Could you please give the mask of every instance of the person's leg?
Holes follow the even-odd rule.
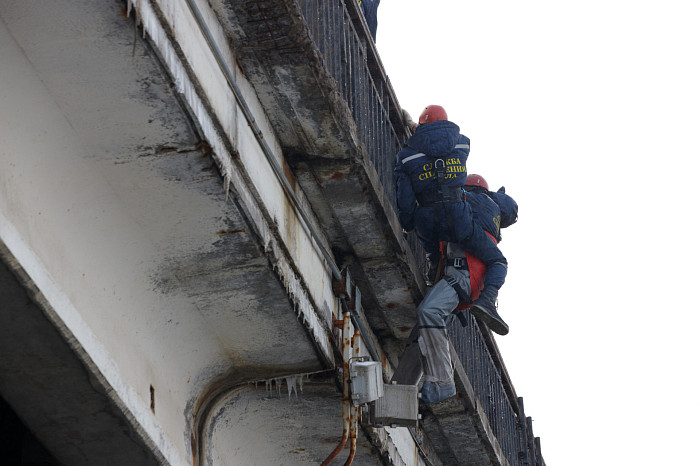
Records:
[[[487,269],[484,279],[484,286],[494,286],[498,291],[504,283],[507,273],[507,260],[491,237],[482,229],[477,227],[473,229],[472,235],[461,242],[465,250],[470,253],[483,262]]]
[[[417,324],[412,330],[408,338],[406,346],[396,369],[392,377],[391,382],[403,385],[418,385],[423,374],[423,364],[419,346],[419,329]]]
[[[419,337],[419,346],[424,359],[424,369],[425,381],[421,390],[423,402],[434,403],[456,394],[453,377],[453,369],[446,326],[446,322],[450,320],[452,312],[460,302],[459,298],[454,288],[443,279],[438,281],[426,295],[417,310]],[[469,294],[469,285],[468,270],[456,270],[449,266],[445,275],[454,278],[465,291]]]
[[[484,287],[476,301],[472,305],[470,309],[473,315],[480,319],[493,331],[501,335],[506,335],[509,331],[508,325],[500,316],[497,311],[496,301],[499,290],[504,283],[507,273],[507,260],[493,241],[481,228],[474,228],[473,235],[462,243],[463,247],[477,258],[483,262],[486,267],[486,273],[484,279]]]

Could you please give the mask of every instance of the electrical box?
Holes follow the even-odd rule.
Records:
[[[382,369],[380,363],[375,361],[363,361],[358,360],[350,362],[351,399],[354,405],[357,406],[379,399],[383,394],[384,385],[382,375]]]
[[[418,389],[416,385],[384,384],[383,392],[383,396],[370,405],[370,422],[374,427],[389,426],[401,426],[416,427],[420,418],[419,411]]]

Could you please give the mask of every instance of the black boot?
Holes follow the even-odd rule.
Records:
[[[488,328],[500,335],[505,335],[509,333],[509,328],[505,321],[500,317],[497,311],[496,299],[498,292],[497,288],[490,286],[486,286],[481,292],[478,298],[470,307],[470,312],[477,318],[483,321]]]

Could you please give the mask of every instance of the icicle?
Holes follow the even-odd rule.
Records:
[[[228,202],[229,192],[230,183],[230,179],[228,173],[224,174],[224,182],[225,198],[225,202]]]
[[[291,394],[292,390],[294,391],[296,399],[297,397],[298,399],[298,395],[296,386],[297,376],[292,376],[285,379],[287,384],[288,392],[288,400],[292,399],[291,398]]]
[[[278,397],[279,398],[281,398],[281,389],[282,379],[275,379],[276,386]]]

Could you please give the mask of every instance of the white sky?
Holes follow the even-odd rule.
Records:
[[[520,206],[520,222],[505,230],[501,247],[509,261],[509,275],[499,297],[500,313],[510,325],[510,335],[496,338],[517,391],[541,441],[544,458],[549,465],[637,465],[700,464],[695,448],[700,437],[699,364],[700,288],[698,232],[700,102],[700,2],[667,0],[663,2],[613,0],[580,2],[562,1],[382,0],[378,13],[377,47],[401,105],[416,118],[426,104],[441,104],[472,142],[468,171],[484,175],[493,190],[504,185]]]

